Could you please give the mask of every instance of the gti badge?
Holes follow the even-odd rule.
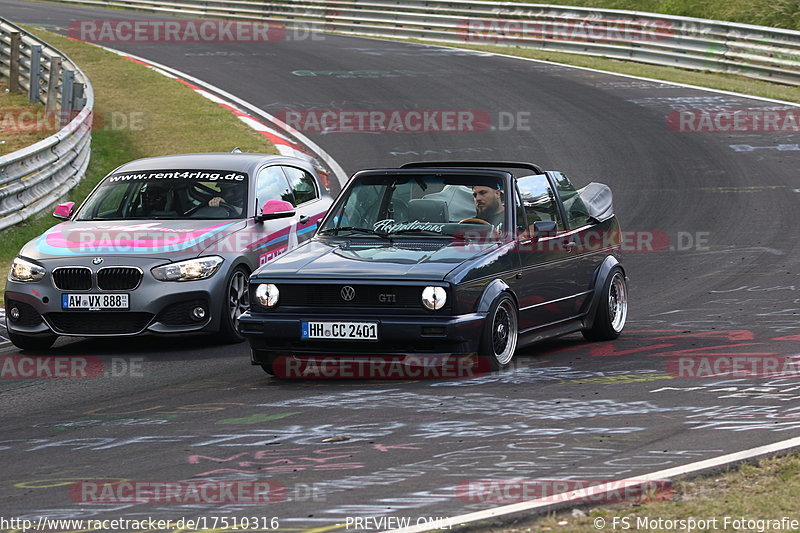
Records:
[[[340,292],[341,298],[346,301],[352,301],[355,296],[355,289],[351,286],[343,286]]]
[[[94,259],[93,257],[92,264],[95,265],[99,265],[103,263],[104,259],[101,257],[95,257]]]

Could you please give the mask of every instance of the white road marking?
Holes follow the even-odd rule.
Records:
[[[480,511],[446,518],[445,522],[454,526],[525,511],[540,510],[557,505],[562,506],[573,501],[583,502],[588,501],[596,501],[596,497],[609,492],[618,491],[620,486],[632,487],[648,482],[665,480],[755,458],[761,456],[800,447],[800,436],[775,443],[728,454],[675,467],[587,488],[576,491],[567,492],[533,500],[502,506]],[[432,528],[424,524],[390,530],[383,533],[414,533],[428,531]]]

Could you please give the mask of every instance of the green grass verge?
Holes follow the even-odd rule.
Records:
[[[140,64],[93,46],[73,41],[62,36],[39,29],[26,28],[67,55],[89,76],[95,92],[95,116],[100,125],[93,131],[91,161],[85,178],[69,195],[71,201],[81,202],[102,177],[119,165],[137,158],[179,153],[229,151],[237,145],[245,152],[277,153],[274,146],[263,136],[251,129],[222,107],[197,94],[187,86],[165,77]],[[0,270],[4,279],[10,263],[21,247],[59,221],[46,212],[3,232],[0,236],[4,244],[0,250]]]
[[[35,105],[28,102],[27,95],[22,93],[7,93],[8,87],[6,83],[0,83],[0,157],[31,145],[51,135],[57,131],[43,131],[40,118],[48,118],[43,106],[39,104]]]
[[[796,509],[797,496],[800,492],[800,455],[793,454],[785,457],[764,459],[752,464],[745,464],[733,471],[675,483],[673,496],[669,500],[638,503],[622,503],[584,510],[574,516],[571,509],[538,519],[520,520],[505,527],[485,527],[482,531],[494,533],[514,533],[550,531],[576,533],[597,533],[603,531],[689,531],[689,519],[709,521],[716,519],[716,523],[709,522],[706,527],[694,527],[690,531],[701,532],[798,531],[799,527],[778,527],[773,523],[733,523],[733,520],[779,520],[784,517],[800,522]],[[666,520],[679,521],[683,519],[688,527],[668,526]],[[643,528],[645,518],[648,525],[658,525],[654,520],[661,519],[661,527]],[[629,529],[622,526],[625,520],[630,525]],[[724,517],[730,518],[727,525]]]

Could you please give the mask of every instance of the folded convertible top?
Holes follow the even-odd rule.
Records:
[[[599,221],[604,221],[614,216],[612,192],[608,186],[597,182],[593,182],[576,191],[585,205],[589,216]]]

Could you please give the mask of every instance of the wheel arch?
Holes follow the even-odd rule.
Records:
[[[619,259],[615,256],[609,254],[603,261],[596,270],[593,280],[593,294],[586,313],[583,319],[583,327],[590,327],[594,322],[600,301],[603,297],[601,289],[609,278],[612,272],[616,269],[620,269],[623,275],[627,280],[627,274]]]
[[[519,309],[519,304],[517,296],[508,284],[503,279],[495,279],[486,286],[478,302],[477,308],[477,312],[484,314],[488,313],[493,303],[501,294],[505,293],[509,294],[514,301],[515,306]]]

